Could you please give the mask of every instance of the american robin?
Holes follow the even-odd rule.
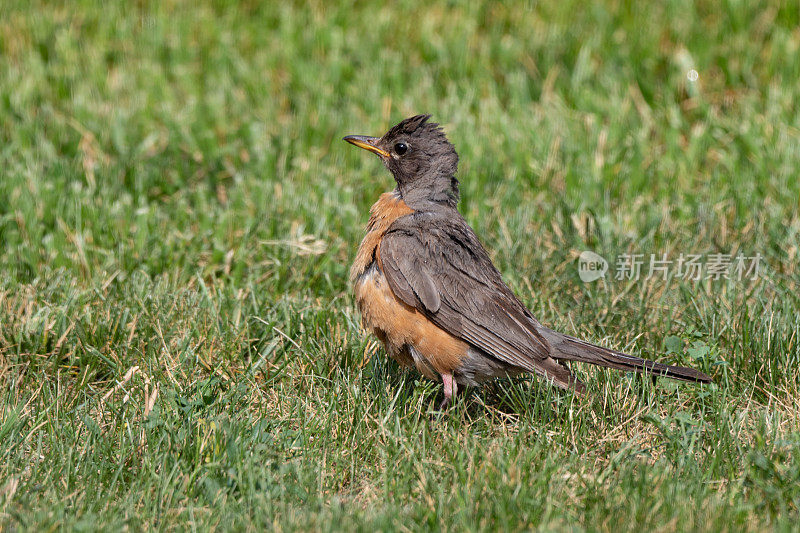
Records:
[[[365,236],[358,249],[350,274],[364,327],[372,331],[383,344],[389,356],[405,366],[414,367],[429,379],[442,380],[444,391],[443,409],[457,393],[458,385],[476,385],[488,379],[527,372],[541,376],[561,388],[583,392],[585,387],[562,362],[577,361],[615,369],[638,371],[693,382],[710,383],[711,377],[697,370],[650,361],[586,342],[543,326],[506,285],[477,237],[457,209],[459,190],[456,175],[458,155],[438,124],[429,122],[430,115],[418,115],[402,121],[381,137],[347,136],[344,140],[378,155],[398,184],[392,192],[384,193],[372,207]]]

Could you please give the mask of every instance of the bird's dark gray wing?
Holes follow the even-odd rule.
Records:
[[[561,386],[574,387],[574,380],[567,369],[550,357],[550,346],[537,329],[538,323],[506,285],[472,230],[456,211],[444,213],[419,213],[396,220],[382,240],[379,250],[379,263],[394,294],[408,305],[418,309],[439,327],[509,365],[552,378]]]

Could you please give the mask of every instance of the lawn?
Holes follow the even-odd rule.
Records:
[[[800,516],[800,8],[796,2],[725,1],[472,3],[284,2],[53,2],[5,0],[0,7],[0,530],[190,530],[567,530],[572,531],[797,530]],[[713,375],[715,385],[699,386],[573,365],[589,392],[582,398],[530,378],[497,381],[465,392],[447,413],[437,413],[442,387],[390,363],[376,340],[362,331],[347,277],[371,204],[394,183],[376,158],[341,141],[344,134],[380,134],[401,119],[425,111],[442,124],[460,154],[461,209],[508,283],[542,322],[558,330],[659,361],[691,366]],[[717,258],[758,257],[760,271],[712,276],[708,266]],[[588,249],[609,261],[603,280],[581,281],[578,256]],[[642,255],[642,275],[627,276],[616,260]],[[681,256],[700,256],[700,279],[685,275]],[[652,254],[669,267],[649,276]]]

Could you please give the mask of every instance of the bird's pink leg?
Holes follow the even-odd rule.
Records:
[[[447,408],[451,401],[457,394],[457,382],[453,378],[452,374],[447,373],[441,375],[443,384],[444,394],[444,398],[439,407],[440,410],[443,410]]]

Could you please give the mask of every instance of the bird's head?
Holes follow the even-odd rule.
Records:
[[[430,115],[418,115],[401,121],[381,137],[374,137],[355,135],[344,137],[344,140],[378,155],[396,180],[401,195],[406,203],[414,207],[411,202],[418,203],[426,201],[441,202],[454,205],[458,202],[458,182],[455,176],[459,156],[438,123],[429,122]]]

